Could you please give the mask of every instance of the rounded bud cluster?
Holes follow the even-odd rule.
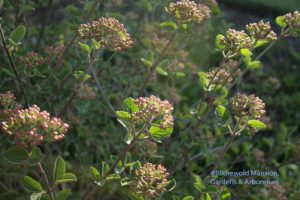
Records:
[[[234,80],[233,79],[231,75],[227,70],[224,69],[214,69],[212,70],[206,74],[206,77],[211,80],[212,80],[212,84],[216,84],[215,85],[219,84],[221,85],[230,83]],[[218,72],[216,71],[218,70]]]
[[[89,23],[83,24],[80,25],[78,31],[80,36],[85,39],[93,39],[99,42],[103,48],[108,49],[112,51],[118,51],[116,52],[122,51],[133,46],[133,42],[130,36],[127,32],[123,25],[116,19],[111,17],[107,18],[102,17],[98,19]]]
[[[259,119],[264,116],[266,112],[265,109],[265,103],[259,98],[253,95],[253,94],[248,96],[244,94],[237,93],[230,101],[230,106],[232,110],[237,116],[242,117],[251,117],[255,119]]]
[[[15,143],[20,146],[25,147],[40,145],[43,142],[53,142],[62,140],[69,129],[69,125],[65,123],[60,119],[55,117],[51,118],[49,113],[45,111],[40,111],[40,108],[35,105],[27,109],[23,109],[19,110],[12,116],[10,120],[1,122],[0,126],[3,131],[8,134],[13,135],[15,139]]]
[[[26,56],[19,57],[21,58],[19,59],[20,63],[28,70],[31,70],[45,63],[46,61],[45,59],[40,56],[39,55],[38,53],[31,51],[32,52],[28,52]]]
[[[15,94],[13,94],[9,91],[6,93],[0,93],[0,107],[3,108],[7,108],[13,104],[13,102],[14,104],[16,99],[14,95]]]
[[[262,20],[261,20],[257,23],[251,23],[247,25],[246,24],[246,29],[250,35],[252,37],[257,40],[260,39],[264,39],[270,42],[277,40],[277,36],[275,32],[271,30],[271,26],[269,22],[265,22]]]
[[[163,193],[167,191],[166,187],[167,187],[168,183],[167,176],[168,178],[169,174],[165,168],[161,165],[155,165],[148,162],[134,172],[134,176],[133,189],[137,194],[141,194],[146,197],[149,198],[153,198],[158,197]]]
[[[84,100],[91,100],[96,98],[96,94],[93,89],[89,84],[84,83],[80,88],[79,93],[79,97]]]
[[[211,17],[211,10],[206,5],[202,4],[197,4],[193,1],[186,0],[182,0],[175,3],[171,3],[166,9],[167,12],[171,15],[177,19],[181,21],[191,21],[200,24]]]
[[[48,46],[45,51],[46,51],[46,53],[52,56],[60,56],[65,51],[65,47],[63,45],[60,45],[56,46]]]
[[[283,16],[285,17],[284,20],[288,26],[291,30],[291,31],[299,34],[300,32],[300,13],[299,11],[295,11],[292,13],[288,13],[285,15]]]
[[[10,119],[14,114],[15,113],[21,108],[21,104],[20,106],[17,102],[16,104],[16,98],[13,93],[12,94],[9,90],[7,93],[0,93],[0,121],[6,121]]]
[[[251,38],[242,30],[243,31],[238,31],[234,29],[228,29],[226,33],[226,36],[222,37],[220,41],[220,44],[224,46],[227,50],[232,52],[233,53],[240,53],[240,50],[243,49],[247,49],[252,50],[253,48],[253,44]]]
[[[147,123],[151,123],[154,119],[161,118],[160,123],[160,128],[163,129],[169,128],[173,127],[173,116],[172,114],[173,110],[173,106],[167,100],[163,101],[159,98],[155,96],[151,95],[150,97],[140,97],[136,99],[135,100],[135,104],[139,107],[139,111],[133,113],[132,116],[134,123],[139,124]]]

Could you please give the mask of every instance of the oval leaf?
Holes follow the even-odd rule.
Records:
[[[28,176],[25,176],[21,177],[21,183],[25,189],[31,192],[39,192],[43,191],[41,184],[35,180]]]
[[[20,147],[11,147],[5,151],[3,155],[5,160],[10,163],[15,164],[20,164],[26,160],[27,160],[28,156],[28,154],[26,150]]]

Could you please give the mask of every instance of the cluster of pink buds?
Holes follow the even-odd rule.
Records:
[[[206,77],[211,80],[212,80],[212,83],[216,85],[221,84],[219,85],[224,85],[232,82],[233,80],[232,76],[231,75],[227,70],[223,69],[214,69],[212,70],[206,74]]]
[[[130,36],[127,32],[123,25],[116,19],[111,17],[107,18],[102,17],[98,19],[89,23],[83,24],[80,25],[78,31],[80,36],[85,39],[93,39],[99,42],[100,43],[102,48],[108,49],[112,51],[116,51],[118,52],[132,47],[133,46],[133,42]]]
[[[28,52],[26,56],[19,57],[21,58],[19,59],[20,63],[28,70],[31,70],[45,63],[46,61],[45,59],[40,56],[39,55],[38,53],[31,51],[32,52]]]
[[[172,114],[173,110],[173,106],[166,100],[163,101],[159,98],[155,96],[151,95],[150,97],[140,97],[136,99],[135,98],[135,103],[138,107],[139,109],[138,111],[133,113],[132,116],[133,120],[135,124],[148,124],[152,122],[157,118],[161,118],[160,123],[160,128],[163,129],[169,128],[173,127],[173,116]]]
[[[13,94],[9,91],[6,93],[0,93],[0,108],[7,108],[13,104],[14,104],[16,99],[14,95],[15,94]]]
[[[43,142],[53,142],[62,140],[69,129],[69,125],[65,123],[60,119],[55,117],[51,118],[49,113],[45,111],[40,111],[40,108],[35,105],[27,109],[23,109],[19,110],[13,115],[9,121],[5,121],[0,124],[2,130],[6,133],[14,136],[16,144],[20,146],[25,147],[40,145]]]
[[[186,22],[187,21],[195,22],[196,23],[200,24],[211,17],[211,11],[206,5],[202,4],[197,4],[193,1],[187,0],[182,0],[175,3],[171,3],[166,9],[167,12],[178,20]]]
[[[271,26],[269,22],[265,22],[262,20],[257,23],[251,23],[247,25],[246,24],[246,29],[250,35],[252,37],[257,40],[262,39],[264,39],[270,42],[277,40],[277,36],[275,32],[271,30]]]
[[[289,13],[283,16],[285,17],[284,20],[287,25],[290,29],[291,33],[296,35],[300,34],[300,12],[298,11],[294,11],[293,13]]]
[[[234,29],[228,29],[225,36],[221,36],[220,40],[220,44],[225,47],[224,48],[223,50],[227,50],[231,52],[231,53],[235,53],[239,54],[241,49],[247,49],[251,51],[253,48],[253,43],[251,38],[242,30],[243,31],[238,31]]]
[[[6,121],[10,119],[14,114],[15,113],[21,108],[21,104],[20,106],[17,102],[16,104],[16,98],[13,93],[12,94],[9,90],[7,93],[0,93],[0,121]]]
[[[60,45],[56,46],[51,46],[47,47],[45,51],[47,51],[45,52],[51,56],[59,56],[65,51],[65,47],[63,45]]]
[[[232,110],[237,116],[242,117],[250,117],[255,119],[259,119],[264,116],[266,112],[265,109],[265,103],[259,98],[253,95],[253,94],[248,96],[244,94],[237,93],[230,101],[230,106]]]
[[[161,165],[155,165],[147,162],[141,167],[134,172],[134,177],[133,190],[138,194],[140,194],[148,198],[156,198],[160,196],[163,193],[167,191],[166,187],[168,184],[167,176],[168,178],[169,174],[165,168]]]

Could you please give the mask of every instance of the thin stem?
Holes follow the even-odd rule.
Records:
[[[136,141],[139,137],[146,129],[148,126],[145,125],[138,133],[139,134],[136,134],[131,142],[121,153],[115,161],[110,167],[109,171],[101,178],[104,179],[109,175],[112,173],[116,166],[118,162],[124,160],[124,157],[125,159],[127,153],[134,145]]]
[[[115,113],[115,109],[114,108],[107,97],[101,84],[99,80],[98,79],[97,74],[93,67],[93,62],[90,62],[89,67],[89,68],[91,71],[94,79],[96,83],[96,85],[102,96],[104,100],[107,104],[113,113]]]
[[[46,186],[46,189],[49,196],[51,200],[55,200],[55,198],[51,189],[51,187],[49,183],[49,181],[45,172],[40,162],[38,164],[38,169],[41,173],[45,182]]]
[[[17,68],[11,56],[6,44],[4,35],[3,30],[1,24],[0,25],[0,29],[1,39],[3,44],[4,50],[9,60],[10,66],[11,66],[16,77],[22,92],[26,105],[29,106],[28,100],[26,94],[25,88],[24,88],[20,77],[18,73]]]
[[[139,91],[139,96],[141,96],[142,95],[144,90],[151,78],[151,77],[159,64],[160,61],[167,52],[177,33],[178,32],[174,32],[168,42],[164,48],[162,52],[156,60],[155,62],[150,69],[150,70],[147,77],[146,78]]]
[[[208,84],[207,89],[209,89],[209,88],[212,84],[215,78],[219,72],[225,62],[227,61],[230,54],[230,52],[229,52],[225,55],[224,55],[222,60],[219,64],[217,69],[215,73],[214,73],[212,78]],[[208,93],[207,94],[207,90],[204,90],[204,94],[201,98],[200,100],[199,107],[198,111],[201,111],[202,106],[203,102],[206,98]]]

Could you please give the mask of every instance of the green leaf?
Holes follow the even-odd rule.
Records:
[[[43,160],[45,156],[38,147],[34,147],[29,155],[29,158],[27,159],[27,163],[32,166],[36,165]]]
[[[99,171],[95,168],[91,166],[90,169],[90,173],[92,177],[92,178],[95,182],[99,182],[101,180],[101,176]]]
[[[202,194],[201,199],[202,200],[211,200],[211,198],[209,194],[210,193],[205,192],[207,193]]]
[[[134,181],[130,179],[126,177],[122,179],[121,178],[120,183],[122,187],[130,185],[130,184]]]
[[[226,49],[226,47],[222,44],[222,40],[226,37],[220,34],[219,33],[216,37],[216,38],[215,42],[217,49],[222,50]]]
[[[268,43],[269,43],[269,41],[262,39],[261,39],[257,40],[257,41],[254,48],[257,48],[262,46]]]
[[[152,67],[152,62],[150,62],[150,61],[143,58],[141,58],[141,60],[143,63],[144,64],[149,68]]]
[[[173,29],[173,30],[177,30],[177,26],[175,22],[171,21],[166,21],[168,22],[164,22],[159,25],[164,28],[167,27],[169,27]]]
[[[157,68],[165,69],[168,68],[169,64],[169,60],[165,60],[167,59],[164,60],[157,65]]]
[[[175,189],[176,185],[176,180],[174,179],[170,180],[172,181],[168,181],[168,185],[166,187],[167,191],[171,191]]]
[[[204,72],[198,72],[198,74],[201,86],[202,86],[202,89],[206,91],[209,83],[209,81],[206,76],[206,73]]]
[[[26,30],[24,26],[22,25],[20,25],[11,33],[10,38],[11,39],[15,42],[19,42],[24,38]]]
[[[132,98],[130,97],[126,99],[123,101],[123,102],[122,106],[124,111],[131,113],[137,112],[139,110],[138,106],[133,102],[136,101]]]
[[[285,16],[278,16],[275,21],[276,21],[276,22],[280,27],[284,28],[288,25],[287,24],[285,21]]]
[[[227,109],[225,109],[227,108],[221,105],[218,105],[215,111],[215,114],[221,121],[226,123],[228,121],[229,117],[229,113]]]
[[[156,73],[163,76],[167,76],[168,74],[168,72],[159,67],[156,68]]]
[[[266,128],[266,125],[262,122],[258,120],[248,120],[248,126],[252,128],[258,129],[262,129]]]
[[[245,48],[240,50],[241,55],[245,56],[243,57],[248,57],[252,55],[252,52],[248,49]]]
[[[195,198],[196,197],[190,196],[186,196],[181,200],[194,200]]]
[[[195,174],[193,174],[194,180],[194,186],[199,192],[203,192],[203,191],[205,188],[205,186],[200,176]]]
[[[65,163],[65,162],[61,156],[58,156],[55,162],[53,174],[53,178],[55,182],[58,180],[62,179],[62,178],[64,175],[66,170]]]
[[[99,42],[94,39],[92,39],[92,42],[94,46],[97,50],[100,49],[101,45],[100,42]]]
[[[149,132],[152,137],[159,140],[162,139],[169,137],[172,134],[173,128],[170,128],[162,129],[158,126],[160,125],[153,125],[152,127],[151,125]]]
[[[107,176],[106,179],[107,181],[116,180],[120,179],[121,178],[120,175],[116,174],[111,174]]]
[[[89,54],[91,51],[90,47],[89,46],[89,45],[79,42],[80,48],[85,52]]]
[[[45,195],[46,191],[41,191],[43,192],[36,193],[32,193],[30,196],[30,200],[40,200],[42,197],[44,193]]]
[[[31,192],[39,192],[43,191],[41,184],[35,180],[28,176],[25,176],[21,177],[21,183],[25,189]]]
[[[75,71],[73,74],[74,78],[77,80],[78,80],[82,82],[86,81],[91,78],[91,76],[87,74],[86,74],[82,71]]]
[[[218,188],[217,187],[213,185],[209,185],[208,187],[207,185],[206,191],[210,193],[214,193],[218,192]]]
[[[63,176],[54,182],[56,182],[58,184],[69,182],[76,182],[77,180],[76,174],[75,176],[73,173],[66,173],[64,174],[63,175]]]
[[[3,155],[5,160],[10,163],[13,164],[20,164],[26,160],[27,160],[28,156],[28,155],[27,151],[23,148],[19,147],[15,146],[17,147],[12,147],[6,150]]]
[[[231,198],[231,194],[227,191],[229,190],[225,189],[221,192],[219,200],[230,200]]]
[[[116,111],[116,114],[119,119],[130,120],[131,118],[131,117],[130,113],[123,111]]]
[[[119,161],[118,162],[114,170],[115,174],[117,175],[121,174],[124,170],[124,166],[122,161],[121,160]]]
[[[262,63],[259,61],[252,61],[248,63],[247,67],[250,69],[257,69],[262,67]]]
[[[70,196],[72,194],[70,189],[64,189],[60,191],[56,194],[56,198],[54,199],[59,200],[67,200],[68,196]]]
[[[102,177],[106,176],[110,169],[110,168],[107,162],[106,161],[102,161],[102,166],[101,171],[102,169],[101,173]]]
[[[134,138],[133,135],[133,133],[132,135],[129,131],[125,136],[124,138],[124,142],[129,145],[133,139]]]

